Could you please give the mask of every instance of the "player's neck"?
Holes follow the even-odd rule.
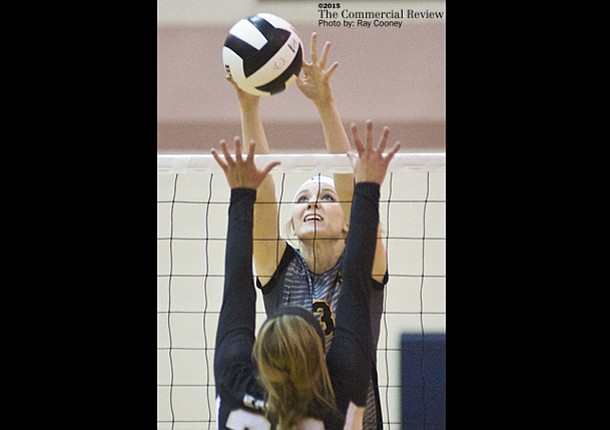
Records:
[[[302,241],[301,253],[309,269],[316,274],[321,274],[333,268],[343,252],[345,247],[345,242],[342,238],[341,240],[326,240]]]

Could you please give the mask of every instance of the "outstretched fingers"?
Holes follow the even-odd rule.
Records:
[[[243,161],[241,140],[238,136],[234,137],[234,144],[235,156],[236,162],[241,162]]]
[[[385,158],[386,161],[389,165],[389,163],[398,151],[399,150],[401,146],[400,142],[396,142],[387,154]]]
[[[387,146],[389,140],[390,130],[388,126],[384,126],[376,148],[375,147],[374,143],[373,124],[371,120],[367,120],[366,125],[366,132],[365,139],[367,144],[363,143],[362,138],[355,123],[351,123],[351,130],[355,146],[359,154],[366,152],[372,152],[383,153]]]
[[[235,163],[229,151],[228,147],[227,142],[223,140],[220,144],[224,157],[228,166],[233,166]]]
[[[401,147],[400,142],[396,142],[384,158],[383,154],[387,147],[389,139],[390,131],[389,127],[384,126],[376,148],[374,145],[373,126],[372,121],[368,120],[367,119],[366,126],[365,144],[363,141],[358,128],[355,123],[351,123],[351,130],[355,147],[359,157],[371,156],[376,157],[383,157],[388,164]],[[351,160],[354,161],[356,155],[352,153],[348,155]]]
[[[371,120],[367,120],[366,123],[366,149],[369,150],[373,150],[374,148],[373,143],[374,139],[373,132],[373,124]]]
[[[217,163],[226,174],[228,167],[228,166],[221,158],[216,149],[212,147],[211,152],[214,158]],[[223,143],[226,147],[226,142],[224,141],[219,142],[222,148]]]
[[[318,62],[317,45],[317,33],[313,32],[311,36],[310,43],[310,59],[311,57],[312,64],[316,64]]]
[[[265,177],[270,173],[272,169],[281,164],[281,162],[279,161],[271,161],[262,171],[262,176]]]
[[[224,172],[230,188],[244,188],[257,189],[273,168],[280,164],[280,161],[273,161],[269,163],[261,170],[256,167],[254,160],[256,146],[254,141],[250,142],[247,155],[244,161],[241,141],[239,137],[234,137],[234,146],[235,158],[232,157],[225,140],[220,140],[220,146],[224,156],[224,161],[217,150],[213,148],[211,152],[214,158]]]
[[[357,125],[353,122],[351,125],[351,130],[354,142],[354,145],[359,155],[362,155],[365,150]]]
[[[226,172],[229,167],[233,167],[236,163],[236,162],[232,157],[227,144],[226,140],[222,139],[219,144],[224,157],[224,162],[215,148],[211,148],[211,152],[218,165]],[[234,143],[236,158],[241,162],[241,141],[237,135],[234,139]]]
[[[385,125],[376,145],[373,133],[372,121],[368,120],[366,123],[365,141],[364,142],[356,125],[352,123],[351,128],[354,144],[358,153],[357,157],[354,153],[348,152],[348,156],[351,162],[356,183],[363,182],[372,182],[381,185],[387,172],[389,164],[400,148],[400,143],[396,142],[392,147],[387,154],[383,154],[388,144],[390,129]]]
[[[385,151],[389,137],[390,132],[389,127],[385,126],[384,126],[381,137],[380,136],[378,147],[378,152],[382,153]]]
[[[324,82],[328,82],[335,71],[338,68],[339,64],[338,62],[334,62],[329,68],[329,69],[323,72],[324,74],[323,78]]]
[[[320,58],[318,55],[317,33],[313,32],[311,36],[310,51],[311,63],[303,62],[303,66],[307,71],[313,66],[317,66],[322,73],[325,81],[328,81],[339,65],[339,63],[335,62],[325,71],[327,65],[331,46],[331,42],[329,41],[325,42]]]
[[[224,156],[224,162],[215,148],[212,148],[211,152],[216,161],[222,169],[226,172],[229,167],[234,165],[234,162],[228,149],[226,140],[222,139],[219,144],[222,152]]]
[[[250,143],[247,157],[245,163],[251,165],[255,169],[257,168],[254,164],[254,158],[256,145],[253,139]],[[272,161],[266,165],[263,169],[259,171],[261,176],[264,178],[269,174],[272,169],[281,164],[281,161]]]
[[[328,61],[329,53],[331,45],[331,41],[327,41],[324,45],[322,51],[321,58],[319,62],[319,65],[322,70],[324,70]]]
[[[252,140],[250,143],[248,153],[246,160],[246,163],[252,163],[253,165],[253,161],[255,150],[255,142]]]

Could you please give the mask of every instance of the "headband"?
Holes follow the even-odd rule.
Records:
[[[298,189],[294,196],[292,201],[295,202],[296,198],[302,189],[307,186],[311,184],[325,184],[331,186],[335,190],[335,183],[333,178],[326,176],[318,174],[317,176],[311,177],[304,182]]]

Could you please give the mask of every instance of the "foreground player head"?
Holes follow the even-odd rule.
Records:
[[[253,356],[258,368],[258,377],[267,392],[267,403],[269,416],[277,422],[280,429],[294,429],[301,420],[308,418],[314,418],[321,421],[336,409],[334,395],[325,357],[324,337],[319,323],[308,310],[300,308],[282,308],[278,313],[267,319],[261,328],[254,344]]]

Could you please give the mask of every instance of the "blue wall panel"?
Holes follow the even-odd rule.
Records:
[[[445,420],[446,356],[445,333],[424,334],[406,334],[401,335],[401,369],[402,389],[401,394],[403,430],[438,430],[445,429]]]

